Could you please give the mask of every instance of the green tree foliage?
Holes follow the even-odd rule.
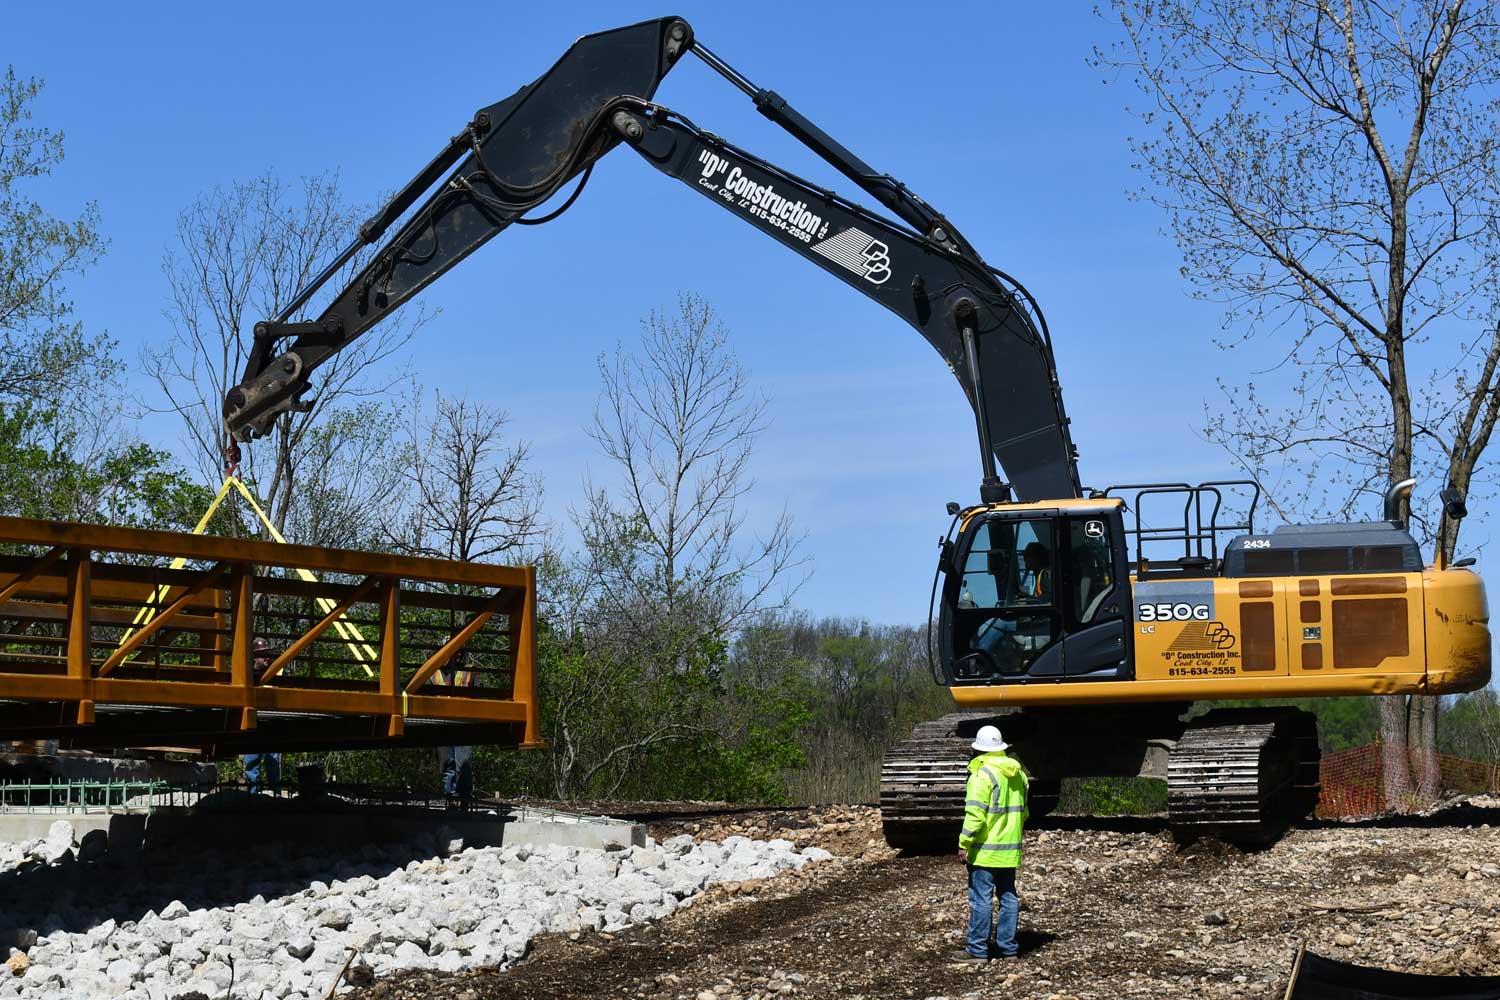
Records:
[[[1094,778],[1066,779],[1062,782],[1060,795],[1056,811],[1061,814],[1104,816],[1146,815],[1164,812],[1167,808],[1167,787],[1165,781],[1155,779],[1118,777],[1098,777]]]
[[[653,312],[643,323],[639,343],[598,360],[602,386],[592,433],[618,484],[612,491],[590,486],[588,504],[572,513],[577,547],[547,564],[544,612],[552,632],[543,652],[544,735],[553,746],[549,759],[555,794],[599,796],[708,785],[739,797],[768,794],[771,765],[754,762],[746,747],[758,746],[772,758],[792,752],[774,734],[786,730],[759,715],[752,700],[731,698],[740,682],[728,652],[735,637],[785,605],[796,585],[797,539],[785,514],[760,538],[743,529],[743,500],[753,485],[748,471],[753,445],[763,427],[766,403],[751,390],[748,376],[728,346],[726,329],[706,301],[684,294],[674,310]]]
[[[732,662],[750,687],[779,692],[802,708],[795,743],[804,759],[803,765],[785,764],[781,780],[784,797],[797,802],[875,801],[881,757],[890,745],[906,737],[914,724],[954,710],[948,691],[933,682],[926,659],[925,628],[874,625],[860,620],[814,617],[804,613],[787,613],[744,632],[737,641]]]
[[[950,696],[930,680],[922,644],[926,630],[787,612],[756,623],[725,643],[706,642],[684,657],[675,671],[654,671],[647,659],[601,660],[576,630],[551,617],[541,625],[539,677],[543,728],[552,745],[541,753],[495,752],[482,747],[476,755],[476,781],[483,790],[564,798],[695,799],[776,804],[876,800],[880,759],[890,744],[905,737],[915,723],[954,710]],[[601,707],[599,714],[580,715],[579,703]],[[561,741],[551,738],[566,726],[579,728]],[[579,747],[580,759],[567,757],[568,747]]]
[[[612,615],[614,597],[600,594],[600,580],[624,580],[643,590],[658,572],[638,565],[637,532],[624,520],[614,523],[611,535],[590,534],[588,554],[580,565],[552,557],[543,563],[545,621],[539,636],[539,681],[552,793],[560,797],[701,797],[772,801],[778,797],[773,780],[778,760],[794,759],[787,720],[799,715],[782,685],[753,685],[730,663],[728,634],[677,606],[674,613],[626,622]],[[692,590],[679,590],[676,601],[694,600]]]
[[[1443,711],[1438,747],[1440,752],[1464,759],[1500,765],[1500,700],[1494,687],[1487,687],[1479,691],[1453,698]]]
[[[73,314],[65,283],[97,260],[107,245],[98,232],[98,207],[90,202],[71,221],[51,216],[29,193],[64,160],[64,135],[32,124],[32,107],[44,85],[38,79],[19,79],[11,66],[0,79],[0,399],[10,402],[53,398],[61,386],[75,392],[89,388],[110,356],[102,341],[85,337]]]
[[[138,441],[108,445],[98,450],[83,448],[76,430],[68,428],[61,413],[25,404],[0,413],[0,514],[176,530],[190,530],[212,499],[212,493],[185,476],[168,453]]]
[[[1234,708],[1273,706],[1288,706],[1308,711],[1317,716],[1320,747],[1325,754],[1364,745],[1375,740],[1379,733],[1380,720],[1377,699],[1360,697],[1330,697],[1328,698],[1262,699],[1200,702],[1195,704],[1191,714],[1197,716],[1219,707]]]
[[[180,472],[171,456],[138,440],[123,402],[128,396],[115,344],[106,336],[86,336],[73,313],[65,282],[95,262],[105,249],[96,205],[89,203],[71,221],[51,216],[29,193],[64,161],[64,135],[32,124],[32,108],[43,87],[39,80],[18,78],[12,67],[0,79],[0,514],[155,527],[191,527],[211,497]]]

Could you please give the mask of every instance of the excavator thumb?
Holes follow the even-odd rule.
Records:
[[[510,97],[479,111],[436,157],[361,228],[358,237],[273,320],[257,323],[242,382],[228,393],[223,410],[227,428],[242,442],[265,435],[278,414],[306,406],[299,402],[313,368],[375,324],[499,232],[548,199],[614,147],[622,137],[605,122],[625,97],[634,105],[650,100],[667,72],[692,45],[692,28],[680,17],[666,17],[581,37],[548,72]],[[290,322],[315,292],[417,203],[457,163],[443,185],[339,294],[314,322]],[[290,338],[292,348],[275,357],[271,352]]]

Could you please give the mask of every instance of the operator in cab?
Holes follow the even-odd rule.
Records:
[[[1050,601],[1052,593],[1052,576],[1050,564],[1050,553],[1043,543],[1034,541],[1026,546],[1023,551],[1024,571],[1022,575],[1022,596],[1029,601],[1045,603]]]
[[[1005,754],[1008,747],[997,726],[981,726],[971,746],[976,753],[969,765],[964,823],[959,836],[959,857],[965,862],[968,874],[968,899],[970,910],[965,947],[955,960],[978,964],[993,959],[1015,959],[1019,953],[1016,938],[1018,911],[1016,876],[1021,860],[1024,823],[1029,816],[1027,808],[1028,780],[1019,762]],[[993,899],[999,897],[998,921],[994,920]]]

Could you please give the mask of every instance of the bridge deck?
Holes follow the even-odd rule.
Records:
[[[519,746],[539,744],[535,680],[535,571],[518,568],[146,530],[0,517],[0,739],[56,738],[69,747],[176,747],[226,754],[254,749],[289,750],[486,743]]]

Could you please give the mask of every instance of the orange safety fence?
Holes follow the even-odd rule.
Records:
[[[1375,742],[1364,746],[1322,755],[1320,772],[1322,790],[1316,813],[1320,817],[1329,818],[1373,815],[1398,806],[1409,808],[1419,804],[1415,795],[1410,803],[1391,803],[1386,800],[1383,778],[1386,769],[1404,763],[1416,784],[1426,769],[1419,766],[1422,753],[1436,757],[1440,788],[1433,791],[1438,795],[1500,793],[1500,765],[1464,759],[1428,750],[1414,749],[1401,744]]]

